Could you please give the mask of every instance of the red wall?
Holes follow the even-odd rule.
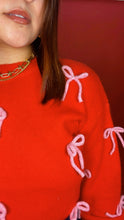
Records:
[[[99,75],[107,93],[108,97],[110,101],[112,116],[114,121],[115,126],[119,126],[124,127],[124,41],[124,2],[120,1],[108,0],[104,1],[100,1],[67,0],[62,0],[61,3],[59,21],[59,51],[61,57],[69,58],[81,61],[87,64],[96,71],[98,75]],[[124,150],[120,144],[120,149],[122,161],[122,168],[124,172]],[[124,178],[123,181],[124,184]]]

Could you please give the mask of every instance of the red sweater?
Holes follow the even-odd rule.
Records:
[[[77,208],[84,220],[108,220],[111,218],[106,215],[121,215],[115,219],[120,220],[124,218],[117,210],[123,211],[124,206],[120,203],[121,189],[121,183],[120,162],[117,144],[116,147],[112,141],[112,137],[117,129],[113,127],[109,110],[109,104],[102,86],[96,74],[88,67],[83,64],[69,60],[61,60],[64,65],[63,70],[67,76],[66,91],[62,101],[58,103],[53,100],[44,105],[41,104],[41,87],[42,79],[38,68],[36,59],[34,59],[28,67],[21,74],[14,78],[6,81],[0,81],[0,111],[1,123],[0,146],[0,212],[0,220],[64,220],[71,214],[71,219],[77,218]],[[0,72],[5,72],[8,70],[13,70],[18,64],[12,64],[10,65],[0,65]],[[5,112],[7,114],[5,119],[2,118]],[[86,203],[81,203],[81,207],[79,201],[83,201]]]

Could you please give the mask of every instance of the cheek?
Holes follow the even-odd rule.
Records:
[[[35,22],[33,22],[33,25],[34,33],[39,34],[42,28],[43,19],[42,16],[39,16],[35,18]]]
[[[33,41],[35,37],[30,34],[34,32],[33,31],[32,29],[30,30],[29,28],[29,30],[22,28],[17,28],[13,25],[8,25],[4,26],[4,29],[1,29],[1,23],[0,26],[0,42],[5,44],[8,45],[15,47],[21,47],[27,45],[29,45]]]
[[[38,29],[36,30],[41,30],[43,21],[44,10],[43,3],[45,1],[42,0],[37,0],[37,3],[36,9],[35,13],[36,15],[34,19],[35,19],[35,27]],[[39,1],[39,4],[38,2]]]

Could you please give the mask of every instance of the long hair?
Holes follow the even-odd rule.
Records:
[[[65,78],[61,68],[61,65],[58,56],[57,35],[58,29],[57,31],[58,21],[58,16],[59,0],[44,0],[44,8],[43,21],[41,33],[40,38],[37,38],[32,44],[35,55],[36,55],[39,68],[42,75],[42,94],[43,96],[42,103],[46,103],[48,100],[52,99],[56,99],[61,100],[62,97],[64,92],[65,86]]]

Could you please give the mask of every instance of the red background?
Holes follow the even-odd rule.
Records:
[[[104,0],[105,1],[99,0],[100,1],[94,0],[61,0],[59,20],[59,37],[58,41],[59,45],[59,52],[61,57],[74,59],[85,63],[95,70],[95,71],[99,76],[105,89],[108,96],[110,102],[111,110],[112,115],[115,126],[120,126],[124,128],[124,62],[124,1]],[[124,192],[124,150],[121,145],[119,145],[122,162],[122,170],[123,176],[122,180],[123,184],[123,194]]]

